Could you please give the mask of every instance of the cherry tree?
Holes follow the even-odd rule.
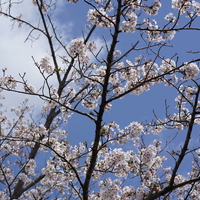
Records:
[[[25,14],[15,12],[26,2],[22,0],[2,0],[0,9],[1,17],[10,19],[12,28],[22,32],[25,26],[29,31],[26,42],[39,43],[41,37],[45,38],[49,49],[45,56],[39,59],[32,56],[32,63],[37,70],[37,76],[43,81],[38,88],[27,77],[29,67],[25,68],[23,73],[16,77],[8,70],[14,66],[2,67],[2,74],[0,78],[1,100],[0,125],[0,199],[28,199],[32,200],[52,199],[56,200],[60,199],[128,200],[133,199],[140,200],[163,199],[200,199],[200,145],[192,142],[192,138],[199,139],[194,127],[200,125],[199,74],[199,60],[198,51],[189,49],[187,61],[181,55],[168,53],[168,58],[162,50],[166,48],[173,48],[173,42],[180,31],[185,33],[185,40],[194,40],[186,36],[188,32],[199,31],[200,2],[185,0],[172,0],[170,8],[163,6],[169,2],[157,0],[82,0],[68,0],[64,2],[53,0],[35,0],[28,2],[29,7],[33,8],[38,20],[37,24]],[[144,121],[136,121],[128,122],[124,128],[111,118],[106,122],[105,115],[115,109],[114,103],[118,101],[122,105],[127,96],[138,96],[146,92],[151,93],[151,89],[159,84],[163,84],[162,89],[169,88],[177,93],[175,100],[176,106],[174,112],[170,112],[168,103],[163,111],[165,119],[154,113],[155,118]],[[63,22],[62,14],[67,11],[69,4],[75,13],[70,17],[82,22],[86,16],[88,20],[79,28],[83,30],[67,40],[61,27],[57,27],[57,16]],[[74,145],[68,138],[74,132],[67,129],[71,118],[75,121],[77,116],[81,116],[93,124],[91,128],[93,134],[88,137],[83,125],[82,127],[86,140]],[[20,105],[8,109],[5,113],[4,104],[7,94],[26,96]],[[31,98],[37,98],[40,102],[41,110],[35,109],[31,103]],[[180,134],[181,144],[176,150],[170,146]],[[171,138],[165,141],[159,138],[167,132],[171,132]],[[186,161],[190,169],[187,174],[181,173]],[[126,145],[131,143],[132,150],[126,150]],[[154,138],[149,142],[145,141],[145,137]],[[58,9],[61,3],[64,9]],[[133,39],[127,42],[126,37]],[[45,160],[43,166],[40,159]]]

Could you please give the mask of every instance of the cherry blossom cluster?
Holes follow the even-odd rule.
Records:
[[[143,1],[139,0],[124,0],[124,4],[128,7],[132,9],[131,10],[135,12],[136,11],[138,11],[141,7],[141,2]]]
[[[107,28],[109,27],[113,27],[115,23],[115,18],[112,16],[107,14],[105,10],[102,8],[98,9],[99,10],[95,9],[89,9],[88,14],[87,13],[88,20],[90,23],[99,27]],[[112,10],[111,8],[110,10]]]
[[[83,107],[89,110],[93,110],[99,105],[97,103],[90,101],[86,99],[83,99],[82,101],[82,105],[85,106]]]
[[[54,72],[55,66],[54,68],[51,64],[50,66],[50,58],[46,57],[44,58],[42,58],[40,62],[40,66],[42,70],[43,69],[47,74],[52,74]]]
[[[193,6],[194,11],[199,17],[200,15],[200,2],[195,2],[194,0],[192,4]]]
[[[98,103],[97,103],[101,96],[101,91],[100,89],[96,89],[88,88],[88,92],[85,91],[87,95],[86,98],[83,98],[82,103],[83,106],[87,109],[92,110],[97,107]]]
[[[36,90],[34,86],[29,83],[26,83],[24,86],[24,90],[29,93],[35,93]]]
[[[67,123],[67,122],[66,118],[70,118],[71,117],[73,113],[69,111],[68,107],[69,108],[72,106],[68,103],[65,103],[64,106],[61,107],[60,110],[62,114],[61,118],[62,116],[62,119],[65,119],[65,123]]]
[[[152,62],[151,60],[148,61],[143,64],[144,58],[135,58],[135,63],[130,62],[132,61],[126,60],[126,65],[124,62],[116,63],[116,69],[110,75],[109,79],[109,83],[111,83],[111,91],[117,95],[123,94],[126,91],[130,90],[130,93],[137,94],[135,95],[140,95],[142,92],[147,91],[151,88],[149,87],[160,82],[160,80],[155,78],[159,75],[159,73],[164,73],[162,68],[164,68],[165,67],[161,65],[160,69],[157,64]],[[89,76],[89,78],[84,80],[86,84],[87,83],[88,83],[92,85],[99,85],[99,84],[104,82],[104,78],[106,74],[107,67],[103,65],[94,68],[97,68],[93,75]],[[145,84],[139,84],[142,82],[148,79],[152,79],[152,81],[153,82],[149,81]],[[136,86],[139,85],[141,86]]]
[[[190,192],[190,198],[193,200],[198,199],[200,194],[200,186],[198,183],[194,185],[196,186],[191,189],[191,186],[189,184],[181,187],[177,188],[174,192],[179,200],[180,200],[184,199],[187,194],[188,194],[188,190],[192,190]],[[193,179],[198,177],[199,175],[199,167],[197,161],[198,163],[199,156],[198,156],[199,148],[196,152],[198,157],[195,158],[193,162],[192,163],[192,172],[188,173],[188,177],[187,178],[182,176],[181,174],[177,174],[175,177],[175,185],[178,184],[183,183],[185,181]],[[171,176],[170,172],[172,171],[171,167],[167,167],[169,168],[164,168],[166,180],[169,182],[171,178]]]
[[[90,199],[98,199],[96,200],[105,199],[127,199],[127,200],[131,198],[136,199],[144,199],[148,194],[152,190],[156,192],[162,189],[159,184],[160,179],[157,175],[157,170],[162,167],[163,162],[167,158],[156,155],[161,147],[161,141],[154,140],[154,145],[150,145],[147,147],[138,147],[138,154],[134,153],[133,151],[129,151],[125,152],[120,148],[116,148],[112,150],[109,148],[104,147],[100,152],[99,161],[98,159],[96,172],[100,172],[102,173],[108,169],[112,170],[118,178],[126,178],[128,174],[133,173],[136,177],[140,171],[141,177],[141,185],[136,189],[132,186],[126,186],[122,185],[121,179],[116,179],[112,180],[111,178],[104,179],[99,182],[99,187],[100,191],[97,193],[93,192],[90,196]]]
[[[187,80],[194,79],[197,75],[198,77],[199,72],[199,68],[196,63],[185,63],[183,67],[180,69],[184,71],[185,77]]]
[[[35,146],[35,141],[39,141],[41,137],[45,138],[40,142],[44,144],[40,147],[40,151],[49,152],[49,147],[55,150],[52,153],[54,157],[50,158],[47,162],[47,166],[41,170],[45,176],[40,185],[36,187],[25,192],[19,199],[29,198],[30,199],[39,198],[46,195],[47,190],[50,195],[51,189],[56,190],[64,194],[64,191],[68,192],[68,186],[63,187],[63,182],[70,183],[71,181],[76,182],[76,177],[72,170],[70,166],[59,157],[62,156],[67,160],[74,160],[75,163],[71,162],[76,168],[78,163],[76,159],[80,157],[85,150],[85,145],[82,143],[73,147],[65,140],[62,138],[66,138],[67,132],[63,130],[58,129],[53,132],[50,138],[45,136],[49,136],[49,130],[46,130],[45,126],[41,123],[38,127],[35,123],[30,123],[24,113],[30,111],[30,106],[26,105],[27,101],[29,100],[25,99],[24,104],[12,109],[12,110],[19,118],[17,125],[14,126],[12,136],[17,140],[12,140],[4,141],[8,136],[6,132],[1,129],[1,140],[3,141],[1,145],[1,156],[0,162],[3,162],[3,157],[9,154],[13,154],[13,158],[20,155],[22,156],[21,163],[28,156],[28,152],[24,149]],[[31,177],[35,177],[36,168],[37,166],[35,160],[29,159],[28,161],[24,161],[25,163],[21,166],[24,167],[24,172],[17,174],[12,170],[13,165],[18,165],[18,161],[10,163],[10,166],[5,166],[1,163],[0,180],[4,182],[4,177],[6,176],[7,183],[12,184],[17,184],[18,181],[21,180],[26,184],[30,184],[32,180]],[[5,191],[1,191],[0,196],[7,198]],[[51,131],[53,130],[51,127]],[[69,173],[65,172],[69,171]]]
[[[5,123],[8,123],[10,128],[12,124],[4,114],[1,110],[0,112],[0,120],[3,125],[5,125]],[[5,129],[3,127],[1,129]],[[4,130],[0,130],[2,131]]]
[[[120,50],[116,50],[113,54],[114,57],[117,57],[121,55],[121,54]]]
[[[186,186],[180,187],[175,191],[176,194],[179,200],[182,200],[185,194],[186,196],[187,192],[188,187],[189,188],[187,184]],[[182,183],[183,182],[187,180],[180,174],[177,174],[175,177],[174,181],[175,185],[178,184]],[[171,174],[167,174],[166,176],[166,180],[169,181],[170,181],[171,177]]]
[[[111,79],[113,85],[117,85],[114,88],[113,92],[119,94],[125,92],[123,91],[131,90],[132,88],[131,94],[140,95],[142,92],[147,91],[149,90],[150,86],[154,85],[157,82],[155,81],[148,81],[148,83],[147,84],[143,84],[139,86],[137,86],[137,84],[139,85],[143,80],[152,79],[158,76],[157,65],[157,64],[152,62],[151,60],[146,62],[143,64],[141,63],[142,66],[138,66],[137,61],[134,65],[131,61],[127,60],[126,61],[127,65],[126,66],[123,62],[117,63],[116,67],[119,75],[115,74],[116,79],[115,82]],[[121,85],[120,83],[125,81],[121,81],[124,80],[126,81],[122,88]],[[118,79],[121,78],[122,80]]]
[[[192,6],[192,1],[188,0],[172,0],[172,8],[175,9],[180,9],[180,13],[182,14],[187,12],[190,8],[191,4]]]
[[[142,133],[144,128],[141,123],[136,122],[132,122],[126,127],[125,128],[125,133],[128,135],[132,135],[133,137],[137,137],[138,136]]]
[[[100,181],[99,186],[101,190],[100,189],[99,199],[118,199],[116,200],[120,199],[120,195],[119,197],[118,192],[119,192],[121,188],[120,185],[122,184],[120,180],[116,179],[113,181],[109,178],[107,179],[106,179],[102,181]]]
[[[127,200],[134,199],[143,200],[147,195],[146,187],[142,186],[141,187],[136,189],[132,186],[124,186],[122,185],[122,181],[118,179],[112,180],[110,178],[106,178],[108,179],[105,179],[101,182],[100,183],[101,191],[98,193],[97,194],[93,192],[89,197],[90,200],[100,200],[104,198],[111,200],[115,199],[118,200]]]
[[[135,158],[135,156],[132,151],[130,151],[124,152],[121,148],[117,148],[110,151],[108,150],[102,154],[97,164],[97,169],[96,167],[97,172],[99,170],[102,172],[106,173],[107,169],[109,169],[110,168],[115,175],[116,176],[120,178],[121,177],[122,179],[122,177],[126,178],[129,173],[129,172],[133,170],[132,167],[135,167],[129,164],[129,162],[136,159],[137,160],[137,158]],[[137,164],[137,162],[134,163]]]
[[[55,134],[50,139],[46,138],[43,140],[44,144],[47,143],[53,149],[52,153],[53,157],[48,160],[47,163],[47,167],[43,168],[42,170],[45,177],[41,182],[43,186],[54,186],[54,188],[63,194],[68,194],[69,189],[68,185],[72,184],[76,185],[77,179],[76,174],[75,174],[73,169],[76,169],[76,172],[81,176],[79,177],[84,176],[86,168],[82,163],[79,163],[79,158],[81,158],[86,152],[85,153],[86,148],[84,143],[80,143],[79,145],[71,146],[67,140],[60,138],[66,138],[66,133],[63,132],[63,135],[59,136],[59,132]],[[74,193],[75,197],[77,195],[77,191],[75,189]],[[64,181],[67,185],[63,187],[63,183]],[[69,161],[71,162],[66,162]]]
[[[175,17],[173,13],[170,13],[166,15],[164,19],[168,20],[169,22],[173,23],[177,22],[177,18]]]
[[[197,87],[195,86],[187,85],[189,86],[180,85],[179,89],[179,93],[175,100],[179,103],[178,104],[177,108],[179,109],[181,105],[181,108],[184,108],[186,103],[189,102],[191,102],[192,101],[197,90]]]
[[[144,132],[144,128],[142,124],[138,122],[132,122],[127,126],[123,129],[120,129],[119,125],[114,121],[113,121],[108,124],[109,125],[104,125],[101,130],[101,136],[106,138],[110,143],[114,144],[115,141],[120,145],[126,144],[128,141],[132,141],[136,144],[137,144],[139,140],[139,136]]]
[[[69,51],[69,55],[74,58],[78,57],[77,58],[80,63],[88,63],[90,58],[89,57],[87,53],[90,52],[94,52],[96,50],[96,46],[95,42],[90,42],[86,44],[84,43],[84,39],[82,38],[77,38],[72,40],[70,46],[68,50]]]
[[[83,38],[77,38],[72,40],[69,48],[69,52],[70,56],[74,57],[78,55],[79,55],[80,60],[82,57],[84,61],[85,53],[87,50],[87,48],[85,44],[84,45],[84,41]],[[86,59],[85,57],[85,60],[87,60],[90,58]]]
[[[18,28],[21,28],[23,23],[21,19],[22,19],[22,14],[20,12],[20,15],[16,17],[18,24]]]
[[[5,87],[11,89],[16,89],[17,85],[17,81],[10,75],[8,76],[6,76],[0,77],[0,85],[1,87]]]
[[[170,59],[164,59],[166,60],[162,60],[162,65],[160,65],[159,69],[158,67],[159,72],[164,73],[162,74],[167,73],[169,73],[167,72],[172,71],[173,74],[173,70],[176,68],[176,64],[174,60]]]
[[[122,70],[120,70],[120,78],[125,80],[130,81],[134,84],[138,82],[141,77],[141,75],[140,70],[139,70],[135,68],[134,69],[134,64],[130,63],[132,62],[128,60],[126,60],[127,65],[128,63],[127,69],[126,66],[125,67],[123,63],[120,63],[120,65],[117,65],[117,69],[121,69],[122,67]],[[124,67],[124,71],[123,69]],[[141,69],[140,67],[139,69]]]
[[[159,65],[157,69],[159,73],[164,75],[164,79],[161,80],[165,83],[165,86],[169,86],[176,85],[178,81],[178,78],[175,72],[179,71],[175,68],[177,67],[175,61],[171,59],[168,58],[163,60],[162,59],[162,63],[159,68]]]
[[[145,8],[143,10],[146,14],[154,16],[158,14],[158,12],[162,5],[160,2],[160,0],[155,0],[154,4],[153,2],[151,6],[148,6],[144,5]]]
[[[137,16],[134,12],[130,12],[130,11],[126,13],[126,17],[129,19],[123,21],[122,23],[122,27],[121,28],[122,32],[132,33],[135,32],[137,23]]]
[[[190,16],[194,15],[194,13],[195,12],[196,15],[199,16],[200,16],[200,3],[195,1],[186,0],[182,1],[184,0],[172,0],[172,8],[177,9],[181,10],[180,11],[180,14],[187,13],[187,17],[188,15]],[[189,10],[191,7],[193,7],[191,8],[195,11],[194,12],[193,11],[191,12],[189,12]]]
[[[186,7],[189,8],[190,6],[191,4],[192,6],[192,1],[186,0],[172,0],[172,8],[177,9],[179,9],[185,6]],[[185,9],[187,8],[183,8]]]
[[[7,118],[6,120],[9,126],[5,127],[5,129],[1,127],[1,133],[0,137],[1,141],[1,157],[0,162],[1,164],[0,179],[2,183],[5,181],[5,175],[6,177],[6,182],[10,184],[16,184],[18,180],[22,180],[25,184],[29,184],[32,180],[31,177],[35,176],[36,163],[35,160],[31,159],[26,160],[28,154],[27,149],[35,144],[34,140],[38,140],[42,135],[47,135],[47,132],[43,125],[36,126],[34,123],[30,123],[27,116],[27,112],[31,112],[31,107],[27,104],[28,100],[26,98],[22,104],[15,108],[11,108],[11,112],[13,112],[13,116],[16,115],[15,119],[11,123]],[[13,158],[12,162],[8,161],[8,163],[3,163],[5,158],[12,153]],[[12,170],[14,165],[17,170],[17,166],[22,169],[21,173],[17,174],[15,170]],[[0,196],[6,197],[5,193],[2,190]],[[11,136],[16,139],[8,140],[7,138]],[[18,159],[14,159],[20,157],[20,165]],[[0,123],[3,125],[3,121]]]
[[[151,29],[149,30],[151,31],[147,30],[143,32],[148,34],[147,39],[152,42],[159,42],[168,40],[172,40],[173,39],[175,34],[176,34],[176,32],[172,30],[169,29],[171,28],[168,28],[164,30],[158,30],[159,28],[157,24],[156,20],[153,20],[153,23],[151,23],[149,18],[145,19],[144,20],[144,25],[149,29]]]

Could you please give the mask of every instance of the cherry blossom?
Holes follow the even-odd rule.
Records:
[[[85,61],[86,63],[89,61],[89,57],[87,56],[85,52],[87,51],[87,48],[85,44],[84,45],[84,41],[83,38],[79,38],[72,40],[69,48],[69,52],[70,56],[74,57],[79,56],[77,57],[81,60],[79,61],[84,63]]]
[[[135,32],[136,28],[137,20],[137,15],[133,12],[127,12],[126,15],[128,18],[128,19],[122,22],[122,25],[121,30],[124,32],[131,33]]]
[[[166,15],[165,18],[167,20],[170,22],[175,23],[177,20],[173,13],[170,13]]]
[[[168,59],[164,59],[166,60],[162,60],[162,64],[158,70],[163,73],[166,73],[176,68],[176,64],[174,60]]]
[[[192,4],[192,1],[186,0],[187,1],[183,0],[185,1],[181,0],[172,0],[172,8],[175,9],[180,9],[180,13],[182,14],[187,12],[190,8]]]
[[[50,59],[47,57],[43,58],[40,62],[40,67],[48,74],[52,74],[54,71],[54,67],[50,65]]]
[[[160,2],[160,0],[155,0],[154,4],[153,2],[151,6],[146,6],[145,4],[144,8],[145,7],[143,10],[146,14],[155,16],[156,14],[157,16],[158,12],[162,5]]]
[[[196,63],[188,63],[190,64],[186,63],[185,63],[184,67],[180,69],[184,70],[185,75],[187,80],[193,79],[194,78],[198,75],[199,71],[199,68]]]
[[[194,13],[195,11],[197,15],[200,16],[200,3],[198,2],[193,1],[192,3],[194,11]]]
[[[134,11],[138,11],[140,9],[141,1],[142,0],[124,0],[124,4],[130,8]]]
[[[87,14],[88,20],[89,22],[100,27],[102,27],[106,28],[114,26],[115,20],[115,18],[111,16],[109,16],[103,8],[98,9],[100,10],[94,9],[90,9],[88,12],[88,16]]]

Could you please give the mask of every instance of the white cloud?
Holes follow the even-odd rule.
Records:
[[[40,88],[43,81],[41,76],[37,68],[34,64],[32,57],[38,62],[44,57],[48,55],[49,49],[48,43],[46,38],[40,34],[39,40],[28,40],[25,42],[26,39],[29,35],[31,30],[30,27],[24,24],[23,23],[22,28],[18,28],[16,23],[13,27],[13,22],[8,18],[1,15],[0,17],[1,31],[4,34],[1,34],[0,41],[1,45],[0,50],[1,55],[0,66],[0,70],[5,67],[9,69],[6,72],[7,75],[12,75],[15,79],[20,80],[19,74],[23,75],[25,72],[27,81],[36,87],[36,88]],[[21,5],[13,5],[11,14],[16,17],[21,12],[23,12],[23,18],[29,21],[37,26],[38,22],[38,13],[36,12],[36,8],[32,5],[31,1],[24,1]],[[5,93],[7,97],[5,103],[7,107],[15,106],[19,104],[25,96],[23,95],[19,95],[16,93]],[[33,98],[34,104],[39,105],[41,101],[39,98]],[[35,32],[33,35],[38,36],[39,34]]]
[[[12,75],[15,79],[20,80],[19,74],[23,75],[24,73],[26,74],[25,79],[27,79],[30,84],[35,86],[36,89],[39,89],[43,83],[43,79],[37,68],[34,63],[32,58],[33,56],[36,62],[40,62],[40,59],[50,55],[49,45],[47,39],[40,33],[36,31],[32,32],[33,37],[38,37],[38,39],[26,40],[30,33],[32,29],[28,25],[22,24],[22,28],[18,28],[17,22],[13,27],[13,22],[9,18],[3,17],[1,14],[0,19],[1,28],[4,34],[1,34],[0,42],[1,44],[0,50],[1,54],[0,67],[0,74],[2,68],[9,68],[6,72],[7,75]],[[32,5],[32,1],[23,1],[23,3],[17,5],[13,5],[11,14],[14,16],[18,16],[22,12],[22,19],[32,24],[36,27],[40,24],[41,27],[41,19],[39,23],[39,15],[37,11],[37,7]],[[63,19],[59,22],[59,14],[55,14],[53,22],[59,35],[61,35],[63,40],[65,44],[69,44],[70,40],[81,35],[72,32],[74,24],[67,19],[66,18],[66,23],[63,23]],[[5,103],[8,108],[18,105],[25,97],[25,95],[14,93],[6,92],[6,99]],[[36,105],[38,109],[42,107],[41,100],[38,98],[30,97],[32,104]],[[96,42],[98,49],[105,45],[102,39],[100,39],[95,36],[91,38]],[[58,13],[63,11],[63,3],[58,3],[56,12]],[[59,50],[60,55],[64,55],[67,53],[62,50]],[[95,62],[95,58],[91,58],[91,62]],[[101,55],[105,52],[105,48],[104,48]],[[58,65],[62,65],[60,60]]]

